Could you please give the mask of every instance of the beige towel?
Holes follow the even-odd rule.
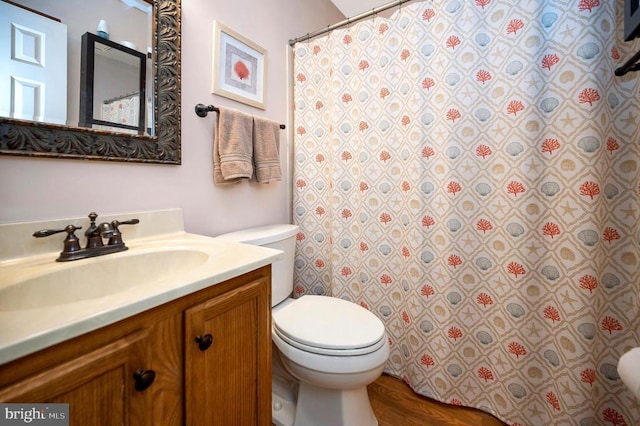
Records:
[[[213,156],[214,168],[214,184],[239,182],[244,178],[251,179],[253,172],[253,166],[252,162],[253,154],[252,138],[253,124],[253,117],[243,112],[231,109],[219,108],[218,120],[215,129]]]
[[[267,183],[281,180],[281,172],[279,152],[279,143],[280,127],[279,123],[264,118],[254,117],[253,124],[253,158],[256,180],[260,183]]]

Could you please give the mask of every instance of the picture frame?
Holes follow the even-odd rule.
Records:
[[[213,47],[212,70],[212,93],[265,110],[266,106],[265,97],[267,51],[263,48],[237,33],[228,27],[217,21],[213,21]]]

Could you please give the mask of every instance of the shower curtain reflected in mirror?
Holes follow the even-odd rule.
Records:
[[[140,96],[138,92],[104,100],[100,105],[100,109],[101,113],[100,118],[103,121],[128,125],[138,122],[140,103]],[[93,128],[98,128],[108,130],[115,130],[109,126],[93,125]],[[135,134],[136,130],[124,129],[120,129],[114,128],[122,132]]]
[[[631,347],[640,345],[639,327],[640,205],[640,107],[637,75],[615,78],[612,72],[640,46],[622,42],[621,2],[555,1],[511,2],[494,0],[414,2],[387,18],[376,17],[295,46],[295,89],[294,222],[299,225],[295,294],[325,294],[348,299],[377,314],[386,324],[392,353],[385,371],[406,381],[416,392],[447,403],[481,408],[512,425],[610,424],[629,425],[640,423],[640,406],[620,381],[616,369],[618,358]]]

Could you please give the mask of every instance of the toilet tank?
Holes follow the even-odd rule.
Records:
[[[272,265],[272,307],[289,297],[293,292],[293,278],[296,236],[299,230],[298,225],[282,224],[277,224],[245,229],[217,236],[217,238],[235,242],[243,243],[261,246],[280,250],[284,252],[283,258],[275,261]]]

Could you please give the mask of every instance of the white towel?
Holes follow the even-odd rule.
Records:
[[[267,183],[281,180],[281,172],[279,152],[279,146],[280,124],[264,118],[254,117],[253,124],[253,158],[256,180],[260,183]]]
[[[241,182],[242,178],[251,179],[253,172],[253,143],[252,139],[253,127],[253,116],[233,109],[219,108],[218,118],[214,133],[213,154],[214,172],[214,184]]]

